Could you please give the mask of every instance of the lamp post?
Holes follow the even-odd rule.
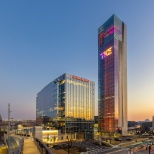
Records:
[[[69,142],[72,140],[68,138],[68,154],[69,154],[69,147],[70,149],[69,145],[70,146]]]
[[[65,117],[65,139],[67,139],[67,135],[66,122],[67,121],[66,118],[68,117]]]
[[[8,154],[10,154],[10,112],[11,114],[10,107],[10,102],[8,105]]]

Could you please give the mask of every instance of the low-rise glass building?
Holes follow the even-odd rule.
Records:
[[[46,125],[50,121],[54,121],[54,125],[62,128],[62,132],[68,132],[70,131],[75,132],[82,131],[81,129],[82,127],[84,131],[84,127],[80,126],[80,121],[82,121],[82,124],[86,125],[86,129],[89,130],[93,130],[94,111],[95,93],[94,95],[95,87],[94,82],[84,78],[78,76],[67,74],[63,74],[63,75],[57,78],[50,83],[46,86],[37,94],[36,101],[36,120],[38,124],[44,124]],[[70,120],[71,122],[71,127],[70,124]],[[88,125],[86,124],[89,123]]]

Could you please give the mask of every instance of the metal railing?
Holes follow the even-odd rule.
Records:
[[[34,137],[34,141],[39,150],[41,154],[53,154],[53,153],[50,148],[39,139]]]
[[[22,154],[23,152],[24,139],[22,138],[20,142],[20,147],[19,145],[18,153],[16,154]]]
[[[10,136],[9,138],[12,138],[10,139],[14,141],[12,142],[10,142],[10,148],[9,150],[8,148],[8,153],[9,153],[13,154],[11,153],[16,154],[22,154],[23,152],[24,139],[17,136]],[[4,140],[7,146],[9,146],[8,144],[8,136],[6,135],[4,135]],[[13,146],[18,145],[15,147]]]

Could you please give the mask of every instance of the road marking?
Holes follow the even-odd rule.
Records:
[[[119,150],[107,153],[105,154],[111,154],[117,152],[123,151],[123,149],[121,149]]]

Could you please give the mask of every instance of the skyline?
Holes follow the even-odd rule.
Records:
[[[67,73],[87,78],[95,82],[95,86],[96,108],[97,106],[98,85],[97,56],[98,51],[97,46],[97,33],[98,27],[104,23],[112,14],[116,14],[119,18],[125,22],[127,26],[127,44],[128,88],[128,120],[137,120],[152,119],[153,114],[154,101],[152,95],[154,91],[154,73],[150,66],[154,66],[154,62],[152,58],[154,56],[153,47],[154,38],[150,35],[154,33],[153,24],[154,24],[153,13],[154,1],[148,1],[148,6],[145,1],[130,1],[127,5],[122,0],[118,0],[115,2],[106,2],[98,0],[97,3],[92,1],[86,1],[82,2],[81,0],[72,2],[68,0],[69,1],[59,3],[55,1],[44,3],[40,1],[29,1],[23,2],[17,1],[18,3],[10,2],[0,2],[0,20],[2,24],[0,26],[0,68],[1,72],[0,83],[0,95],[1,93],[0,102],[0,113],[3,119],[7,119],[7,111],[8,103],[11,103],[11,116],[15,119],[35,119],[35,100],[37,92],[41,89],[55,78],[63,73]]]

